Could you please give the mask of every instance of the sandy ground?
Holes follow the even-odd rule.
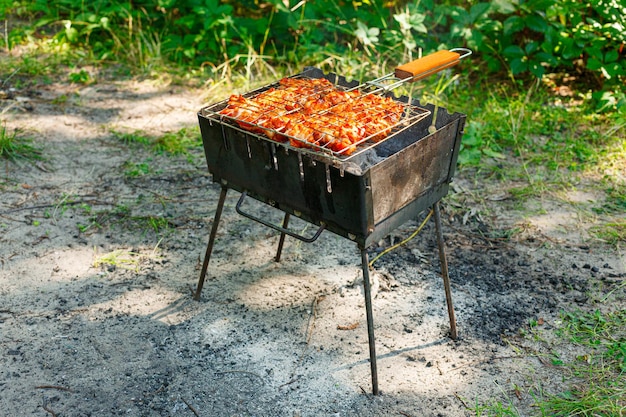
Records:
[[[563,372],[541,361],[547,345],[519,332],[535,319],[546,332],[558,324],[560,310],[625,308],[625,255],[617,249],[588,239],[571,204],[547,204],[541,215],[518,217],[494,191],[482,189],[460,172],[454,184],[455,195],[443,201],[443,221],[460,339],[451,340],[432,222],[410,243],[378,260],[373,271],[375,326],[381,396],[372,396],[359,251],[354,243],[326,232],[312,245],[287,239],[281,263],[273,262],[277,241],[276,233],[235,213],[238,192],[229,192],[201,301],[192,300],[220,189],[211,181],[200,148],[189,157],[158,156],[143,147],[123,144],[111,131],[162,134],[197,125],[196,112],[215,98],[182,88],[126,83],[85,86],[51,85],[11,93],[0,104],[7,129],[19,128],[44,149],[45,161],[34,164],[1,162],[0,186],[0,416],[470,416],[472,407],[494,398],[511,404],[531,416],[533,395],[560,392]],[[411,234],[423,217],[404,225],[370,250],[372,255]],[[488,208],[463,207],[464,194],[494,193]],[[524,224],[524,231],[507,240],[488,236],[515,224]],[[250,211],[279,222],[281,216],[272,209],[252,201]],[[166,219],[168,227],[157,235],[147,222]],[[150,168],[141,176],[128,175],[128,170],[141,164]],[[295,219],[294,229],[313,230]],[[103,261],[116,255],[117,266]]]

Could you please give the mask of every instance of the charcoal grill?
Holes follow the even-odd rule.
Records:
[[[310,79],[326,79],[345,91],[360,89],[366,94],[380,94],[389,96],[406,107],[404,117],[384,140],[365,139],[348,153],[336,152],[320,146],[300,146],[292,140],[279,142],[245,128],[219,112],[227,106],[227,100],[201,109],[198,116],[207,164],[214,182],[219,183],[221,190],[194,299],[200,299],[227,191],[232,189],[241,193],[235,208],[238,213],[275,230],[280,233],[275,260],[279,262],[286,236],[313,243],[325,229],[355,242],[361,253],[372,384],[372,391],[375,395],[379,392],[367,247],[379,241],[408,220],[416,218],[423,211],[432,207],[450,325],[450,336],[456,340],[457,333],[441,224],[439,201],[447,194],[455,169],[466,116],[404,97],[396,98],[388,91],[407,80],[411,81],[456,64],[459,59],[469,55],[472,51],[456,49],[452,58],[434,59],[432,54],[422,59],[419,72],[402,73],[402,67],[394,73],[362,85],[311,67],[294,76]],[[252,214],[244,208],[248,196],[284,212],[282,224],[278,225]],[[295,216],[317,226],[317,230],[308,237],[288,229],[290,216]],[[269,85],[246,94],[251,97],[276,86]]]

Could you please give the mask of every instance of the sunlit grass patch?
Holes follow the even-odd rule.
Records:
[[[574,361],[566,364],[574,378],[569,389],[561,393],[549,396],[541,402],[546,415],[563,416],[623,416],[626,411],[626,354],[626,309],[605,313],[598,311],[590,312],[576,311],[562,313],[562,324],[556,332],[564,339],[581,349],[581,354],[577,355]]]
[[[142,264],[147,261],[159,258],[158,243],[150,253],[142,253],[138,251],[123,249],[119,249],[103,254],[99,255],[94,248],[94,256],[93,267],[98,268],[105,266],[130,270],[138,272]]]
[[[479,167],[483,170],[505,172],[509,180],[522,179],[532,184],[535,180],[532,176],[540,173],[548,183],[555,176],[563,176],[559,171],[580,172],[597,172],[618,165],[614,171],[619,172],[626,160],[626,121],[621,113],[597,115],[590,103],[585,102],[568,105],[559,104],[548,90],[538,83],[529,88],[521,89],[513,85],[502,86],[494,90],[491,83],[485,89],[479,84],[470,90],[457,88],[449,96],[447,105],[452,105],[468,115],[459,161],[462,166]],[[519,165],[521,170],[509,169]]]
[[[562,372],[562,379],[566,386],[559,392],[549,392],[548,387],[541,387],[541,380],[529,387],[528,393],[532,396],[534,413],[522,414],[511,400],[509,391],[503,391],[498,398],[491,398],[470,408],[478,416],[503,417],[518,417],[525,416],[548,417],[558,416],[562,417],[579,416],[589,417],[604,416],[626,416],[626,324],[626,310],[618,309],[610,312],[565,311],[561,313],[555,327],[551,329],[539,329],[536,322],[531,321],[526,331],[521,332],[534,341],[544,345],[544,354],[537,352],[539,356],[546,355],[541,363],[549,363],[555,373]],[[513,386],[510,390],[519,396],[519,387]]]
[[[0,158],[12,161],[29,161],[42,160],[43,158],[41,149],[33,145],[31,138],[20,136],[17,130],[10,131],[3,122],[0,125]]]
[[[136,130],[132,132],[121,132],[114,130],[110,131],[118,140],[124,144],[129,145],[133,144],[148,145],[152,143],[153,139],[148,135],[140,130]]]
[[[560,416],[564,417],[575,416],[587,416],[591,417],[600,416],[623,416],[626,408],[626,387],[618,381],[612,380],[613,376],[607,376],[610,380],[597,379],[588,381],[588,385],[577,387],[553,397],[546,401],[544,405],[550,412],[543,415],[548,416]],[[600,375],[595,378],[602,378]]]
[[[626,219],[618,219],[618,220],[606,222],[598,225],[592,226],[589,231],[595,237],[609,244],[614,245],[626,242]]]
[[[96,256],[92,265],[96,268],[107,265],[137,271],[141,260],[141,256],[139,253],[128,250],[123,250],[119,249],[102,255]]]
[[[192,149],[197,148],[201,146],[201,138],[199,128],[194,127],[192,128],[183,128],[175,132],[169,132],[157,138],[153,143],[153,149],[158,153],[165,153],[177,155],[178,154],[185,154]]]
[[[476,417],[517,417],[521,416],[518,410],[511,404],[505,404],[497,400],[493,400],[486,404],[477,405],[473,410],[475,413]]]
[[[155,168],[156,164],[157,163],[153,160],[149,158],[142,162],[138,162],[126,161],[123,166],[124,170],[124,175],[129,178],[135,178],[144,176],[158,172]]]
[[[127,145],[139,145],[144,146],[158,154],[183,155],[187,155],[192,149],[200,148],[202,143],[199,128],[195,127],[186,127],[174,132],[167,132],[160,136],[153,136],[139,130],[131,132],[124,132],[112,131],[112,133],[118,140]]]

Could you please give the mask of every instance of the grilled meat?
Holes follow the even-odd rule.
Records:
[[[390,98],[372,94],[363,94],[357,91],[341,91],[326,79],[284,78],[279,81],[279,85],[250,98],[239,95],[233,95],[229,98],[227,106],[219,113],[225,116],[231,118],[244,129],[265,135],[271,139],[280,142],[289,141],[292,146],[303,147],[323,148],[346,154],[353,152],[357,144],[368,139],[376,141],[385,138],[394,126],[400,122],[404,111],[403,105]]]

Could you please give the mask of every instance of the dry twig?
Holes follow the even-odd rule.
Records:
[[[42,406],[43,409],[54,417],[57,417],[57,414],[47,406],[47,402],[44,402],[44,404]]]
[[[191,411],[198,417],[199,417],[199,415],[198,413],[193,406],[192,406],[182,397],[180,397],[180,398]]]
[[[454,394],[457,399],[461,402],[466,409],[470,409],[466,402],[460,397],[458,393],[455,392]]]
[[[283,384],[282,384],[278,387],[279,389],[283,387],[291,384],[298,381],[300,378],[300,376],[297,376],[289,381]]]

